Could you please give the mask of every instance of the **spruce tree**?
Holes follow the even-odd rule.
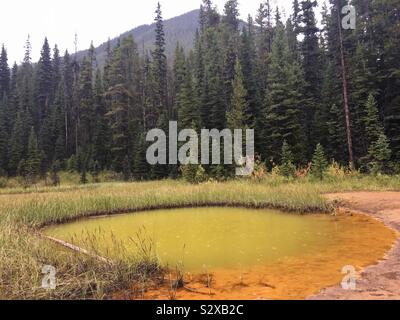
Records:
[[[18,112],[11,135],[9,149],[9,173],[14,176],[18,170],[18,166],[20,162],[25,156],[26,144],[25,137],[25,133],[27,129],[24,120],[22,113]]]
[[[378,138],[375,142],[371,144],[368,154],[369,158],[369,162],[368,165],[371,173],[375,174],[384,172],[389,170],[389,161],[391,157],[392,152],[390,148],[389,142],[385,134],[381,133]]]
[[[331,108],[328,117],[328,121],[324,124],[327,126],[328,132],[327,131],[328,137],[327,136],[328,145],[327,152],[330,158],[343,164],[347,165],[347,155],[345,151],[341,146],[346,145],[346,140],[343,114],[342,110],[338,108],[335,103]]]
[[[34,129],[32,126],[29,137],[28,149],[27,158],[25,164],[26,172],[31,182],[34,182],[37,177],[40,173],[41,163],[41,153],[38,147],[37,137],[35,133]]]
[[[159,114],[161,115],[163,114],[168,115],[169,111],[168,109],[167,74],[167,60],[165,52],[165,45],[166,47],[165,39],[164,24],[162,16],[161,6],[158,2],[156,13],[155,24],[156,22],[156,29],[155,31],[156,35],[155,48],[153,52],[153,63],[152,68],[154,80],[155,88],[154,95],[154,102]]]
[[[294,158],[289,145],[286,140],[285,140],[282,146],[281,159],[281,163],[279,167],[280,172],[283,176],[287,178],[294,177],[296,168],[294,164]]]
[[[98,163],[101,169],[107,167],[109,158],[108,153],[110,146],[109,142],[110,132],[106,116],[106,103],[104,97],[104,90],[102,81],[101,72],[97,70],[94,89],[94,117],[95,125],[94,123],[93,144],[93,157]]]
[[[300,117],[304,104],[304,76],[301,67],[298,62],[290,58],[287,39],[283,24],[279,22],[276,28],[276,32],[272,47],[271,60],[268,77],[268,89],[265,101],[264,116],[264,125],[263,130],[264,140],[262,143],[263,151],[262,155],[264,159],[275,159],[279,158],[282,144],[285,139],[292,147],[296,162],[300,162],[304,160],[305,139]]]
[[[50,108],[51,102],[52,104],[51,98],[53,91],[54,82],[53,81],[53,68],[51,56],[51,52],[47,38],[46,37],[42,48],[41,55],[38,65],[37,78],[37,94],[36,98],[37,106],[37,125],[39,129],[47,117],[49,117]]]
[[[307,146],[315,145],[316,140],[315,131],[316,131],[315,116],[316,111],[320,108],[319,102],[320,98],[321,81],[320,50],[318,42],[318,34],[319,30],[316,24],[314,9],[317,5],[317,1],[313,0],[303,0],[301,3],[301,33],[304,37],[301,47],[305,84],[306,82],[306,91],[307,101],[304,106],[303,120],[305,124],[305,132],[307,140]],[[307,154],[309,156],[311,155],[313,150],[308,147]]]
[[[322,181],[328,166],[328,162],[325,155],[324,150],[321,144],[317,144],[313,157],[311,171],[313,175],[314,176]]]
[[[246,130],[246,122],[245,113],[248,108],[247,96],[247,92],[244,86],[243,81],[243,76],[241,64],[239,59],[237,59],[235,67],[235,75],[233,83],[233,91],[231,101],[231,110],[227,114],[227,121],[228,127],[232,130],[239,129]]]
[[[133,175],[134,179],[139,181],[148,179],[149,175],[149,171],[148,164],[146,160],[146,150],[145,137],[142,135],[140,135],[137,140],[136,146],[134,154],[134,164]]]
[[[365,107],[366,113],[364,121],[365,126],[366,138],[369,147],[373,142],[377,141],[379,137],[383,134],[383,127],[380,121],[379,116],[378,109],[374,95],[370,94],[366,103]]]
[[[10,80],[11,82],[10,76],[11,76],[9,67],[8,62],[7,52],[3,44],[2,46],[0,56],[0,100],[3,100],[3,97],[9,93],[10,87]]]

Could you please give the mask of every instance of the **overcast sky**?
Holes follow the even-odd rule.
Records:
[[[38,59],[43,41],[46,35],[52,48],[56,42],[62,52],[67,48],[70,52],[74,52],[74,34],[78,33],[78,50],[87,49],[93,40],[95,47],[105,41],[142,24],[148,24],[153,22],[157,0],[70,0],[66,1],[54,0],[1,0],[2,12],[0,22],[0,44],[4,43],[7,49],[10,63],[22,61],[25,42],[29,33],[33,50],[32,54],[34,62]],[[168,19],[195,9],[199,8],[201,0],[160,0],[162,7],[164,19]],[[244,20],[249,13],[254,16],[261,0],[239,0],[241,15]],[[289,14],[291,10],[291,0],[272,0],[272,4],[277,4]],[[213,0],[221,13],[226,0]]]

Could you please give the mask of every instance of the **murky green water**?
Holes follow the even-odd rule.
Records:
[[[88,234],[98,234],[100,228],[103,237],[98,238],[99,245],[105,252],[112,247],[113,237],[118,241],[124,242],[133,255],[137,250],[137,233],[141,234],[141,238],[151,238],[154,244],[155,250],[162,263],[174,267],[182,262],[186,271],[200,271],[204,269],[242,267],[273,262],[284,258],[311,253],[318,253],[337,240],[338,231],[341,227],[339,222],[326,215],[310,215],[304,216],[293,214],[288,214],[272,210],[254,210],[238,208],[195,208],[191,209],[161,210],[109,217],[83,220],[73,223],[49,228],[45,234],[67,241],[71,241],[77,245],[81,245]]]

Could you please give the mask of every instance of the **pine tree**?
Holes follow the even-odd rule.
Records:
[[[95,83],[94,90],[94,105],[95,117],[94,119],[95,123],[94,127],[93,146],[93,157],[99,164],[100,168],[104,168],[107,166],[109,157],[108,156],[108,151],[110,147],[109,142],[110,138],[109,128],[106,117],[106,104],[104,100],[104,90],[102,81],[101,72],[97,70]]]
[[[368,154],[369,158],[369,166],[371,173],[375,174],[384,172],[389,170],[389,161],[391,157],[392,153],[390,147],[389,142],[385,134],[381,133],[378,138],[375,142],[371,144]]]
[[[257,53],[256,76],[257,82],[259,85],[260,96],[265,97],[265,91],[267,87],[267,82],[264,76],[268,75],[269,60],[268,56],[272,50],[273,33],[272,20],[272,11],[270,3],[270,0],[268,0],[260,4],[255,21],[258,27],[257,30],[258,30],[256,40]]]
[[[156,16],[155,20],[156,24],[156,35],[155,48],[153,52],[153,63],[152,67],[154,79],[155,89],[155,95],[154,99],[155,107],[157,108],[160,115],[163,114],[168,115],[168,106],[167,102],[168,98],[167,87],[167,60],[165,52],[165,38],[164,25],[162,16],[161,7],[160,3],[158,3],[156,12]]]
[[[52,67],[52,86],[51,101],[53,101],[57,93],[60,83],[62,79],[62,72],[61,67],[62,69],[62,63],[59,50],[57,45],[56,44],[53,50]]]
[[[0,100],[3,100],[3,97],[9,93],[10,87],[10,69],[8,63],[8,61],[7,52],[3,44],[1,49],[0,58]]]
[[[79,82],[79,97],[80,99],[79,108],[77,111],[77,121],[78,129],[77,134],[79,150],[87,155],[91,152],[91,148],[93,139],[94,125],[93,121],[94,117],[93,85],[93,73],[92,64],[89,57],[85,57],[82,62],[80,77]]]
[[[296,168],[294,164],[293,165],[294,159],[294,157],[289,145],[285,140],[283,143],[282,147],[281,158],[281,164],[279,167],[280,172],[283,176],[287,178],[294,177]]]
[[[11,135],[9,149],[9,173],[14,176],[17,172],[19,163],[25,157],[26,151],[25,153],[26,147],[25,134],[27,130],[22,113],[18,112]]]
[[[367,101],[365,106],[366,114],[364,121],[367,142],[368,146],[377,141],[380,136],[384,133],[383,127],[380,121],[379,116],[377,105],[374,96],[370,94]]]
[[[315,150],[314,155],[312,161],[311,173],[317,178],[321,180],[323,180],[324,174],[325,173],[328,166],[328,162],[325,156],[324,150],[321,144],[318,144]]]
[[[36,92],[37,100],[37,128],[40,128],[43,123],[48,116],[49,118],[50,106],[52,102],[51,98],[53,91],[53,67],[51,57],[51,52],[47,38],[46,37],[42,48],[41,55],[38,65],[37,78],[37,94]]]
[[[134,179],[139,181],[148,179],[149,175],[149,171],[148,164],[146,160],[146,150],[145,139],[143,135],[140,135],[138,138],[134,154],[134,164],[133,175]]]
[[[29,137],[28,149],[27,158],[25,164],[26,172],[31,182],[34,182],[36,178],[40,173],[41,161],[41,153],[38,147],[37,137],[33,128],[32,126]]]
[[[180,128],[184,129],[191,128],[194,122],[196,128],[200,128],[200,116],[197,108],[196,107],[197,102],[195,98],[193,78],[188,62],[186,61],[184,71],[184,77],[182,86],[180,91],[177,97],[178,113],[178,124]]]
[[[347,165],[347,155],[342,147],[340,147],[346,144],[346,140],[344,124],[343,112],[334,104],[331,108],[329,114],[328,120],[326,123],[328,131],[328,146],[327,150],[331,160],[333,159],[343,164]]]
[[[313,0],[303,0],[301,3],[301,12],[300,17],[302,25],[300,29],[304,38],[301,44],[301,51],[303,58],[303,63],[304,77],[306,85],[307,103],[303,106],[305,107],[304,114],[305,132],[307,140],[307,146],[315,145],[315,133],[316,129],[315,118],[315,113],[320,107],[319,103],[320,99],[321,81],[320,50],[318,42],[318,34],[319,30],[316,24],[314,9],[317,5],[317,1]],[[307,155],[311,155],[313,150],[308,147]]]
[[[67,155],[66,143],[65,138],[66,138],[65,131],[65,115],[66,111],[64,110],[65,106],[65,96],[64,94],[65,90],[64,83],[61,81],[54,101],[53,108],[51,119],[52,126],[51,139],[54,145],[55,144],[53,160],[63,161]]]
[[[222,19],[221,28],[222,30],[221,35],[222,39],[223,59],[223,73],[224,89],[226,110],[231,109],[231,100],[233,89],[232,85],[235,75],[235,66],[238,54],[239,33],[238,32],[239,23],[238,0],[228,0],[225,5],[224,10],[224,15]]]
[[[285,139],[292,147],[296,162],[304,161],[304,155],[305,145],[304,132],[300,120],[300,116],[304,103],[304,76],[301,67],[297,61],[293,61],[290,57],[287,39],[283,24],[279,22],[276,28],[275,36],[272,47],[271,60],[268,77],[268,90],[265,101],[264,116],[265,121],[263,133],[264,137],[262,154],[264,159],[279,158],[282,144]]]
[[[66,51],[63,58],[62,69],[62,81],[64,92],[63,91],[64,99],[64,126],[65,140],[66,154],[69,158],[75,150],[75,139],[74,135],[75,127],[73,121],[74,115],[73,117],[74,95],[74,70],[72,61],[68,51]]]
[[[142,111],[139,107],[139,99],[140,93],[136,91],[138,89],[134,84],[135,75],[134,70],[138,69],[135,65],[135,61],[138,61],[138,56],[137,47],[132,37],[129,37],[122,40],[120,47],[116,48],[113,55],[113,59],[110,71],[110,86],[106,93],[106,100],[110,103],[108,111],[106,115],[109,121],[111,136],[111,164],[113,169],[118,172],[123,172],[123,162],[126,155],[132,157],[133,143],[135,140],[135,130],[143,124],[140,124]],[[158,125],[155,122],[154,126]]]
[[[249,15],[248,22],[248,26],[243,28],[241,36],[241,44],[239,54],[240,63],[242,67],[243,77],[243,84],[247,92],[246,100],[249,102],[246,111],[246,123],[248,127],[254,129],[257,133],[259,132],[258,127],[260,115],[260,109],[261,101],[256,83],[255,75],[256,63],[255,65],[256,57],[255,35],[253,19]]]
[[[225,97],[220,93],[225,91],[224,86],[223,65],[220,54],[218,38],[218,30],[209,28],[206,32],[205,39],[206,47],[204,48],[205,52],[205,59],[204,63],[205,67],[205,80],[203,101],[200,109],[201,123],[201,128],[215,128],[219,130],[226,128],[226,108]]]
[[[173,108],[171,116],[171,119],[177,119],[180,106],[179,98],[182,94],[183,85],[185,84],[186,68],[186,59],[183,47],[181,47],[178,42],[176,49],[174,57],[173,76],[173,88],[174,86],[173,99],[174,99]]]
[[[246,100],[247,96],[247,92],[244,86],[243,81],[243,76],[241,64],[239,59],[237,59],[235,67],[235,77],[233,83],[233,90],[231,102],[232,109],[227,113],[227,121],[228,127],[232,130],[239,129],[246,130],[246,124],[245,111],[248,110],[248,104]]]

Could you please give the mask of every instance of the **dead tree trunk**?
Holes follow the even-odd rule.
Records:
[[[338,22],[338,30],[340,50],[341,69],[343,86],[344,109],[345,115],[346,126],[348,147],[349,159],[349,165],[351,169],[354,169],[354,164],[353,145],[352,138],[351,123],[349,105],[348,83],[347,78],[347,72],[344,52],[342,30],[341,26],[340,5],[340,0],[338,0],[337,12]]]

